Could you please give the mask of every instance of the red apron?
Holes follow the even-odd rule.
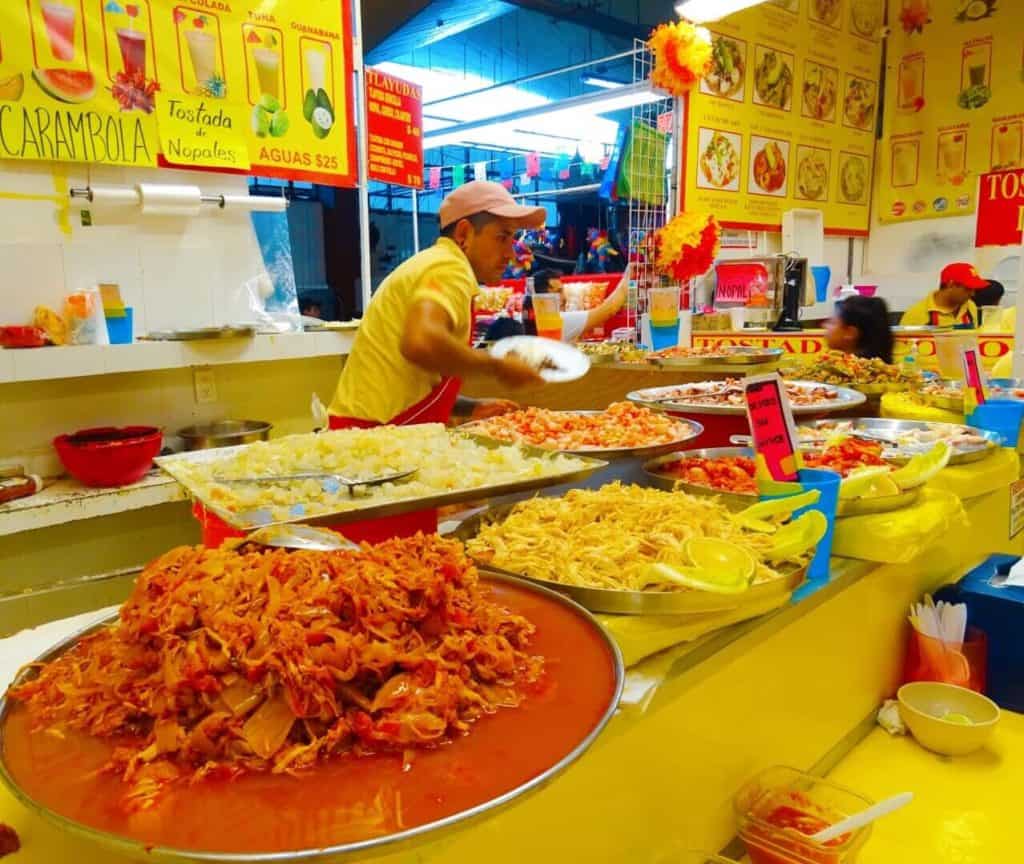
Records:
[[[352,541],[377,543],[390,538],[412,536],[419,532],[435,533],[437,529],[437,510],[431,509],[398,516],[351,523],[331,527]],[[422,400],[394,417],[387,425],[415,425],[427,423],[446,423],[451,416],[461,387],[461,379],[447,376]],[[232,528],[214,514],[208,512],[197,502],[193,507],[193,513],[202,526],[203,544],[209,548],[218,548],[226,539],[243,537],[247,533]],[[331,415],[329,419],[330,429],[366,429],[385,425],[372,421]]]

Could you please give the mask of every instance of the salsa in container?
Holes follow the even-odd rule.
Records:
[[[870,835],[870,826],[850,832],[824,844],[813,842],[810,836],[852,814],[868,808],[873,802],[860,794],[791,768],[774,767],[756,776],[739,791],[734,802],[739,825],[739,834],[746,847],[751,864],[852,864]]]

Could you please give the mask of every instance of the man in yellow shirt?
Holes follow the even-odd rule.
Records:
[[[976,305],[971,298],[974,292],[988,286],[988,281],[982,278],[971,264],[954,262],[942,270],[939,289],[906,311],[901,320],[902,326],[964,326],[973,328],[978,326],[979,316]]]
[[[520,229],[542,227],[546,216],[544,208],[519,206],[502,185],[475,180],[456,189],[441,203],[440,215],[441,236],[435,245],[403,263],[380,285],[365,313],[330,406],[331,428],[366,427],[388,423],[400,425],[446,421],[455,405],[462,377],[471,373],[489,375],[511,388],[542,382],[535,369],[515,359],[498,359],[470,347],[471,305],[480,285],[498,281],[511,257],[515,232]],[[502,400],[498,405],[477,406],[476,417],[515,406]]]

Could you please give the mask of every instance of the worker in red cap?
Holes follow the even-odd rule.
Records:
[[[973,328],[979,325],[979,317],[977,306],[971,298],[976,291],[988,287],[989,281],[980,276],[974,266],[967,263],[956,263],[946,266],[941,272],[939,289],[906,311],[901,320],[902,326],[955,326]]]
[[[512,256],[515,233],[520,229],[543,227],[546,209],[518,205],[503,185],[477,180],[459,187],[444,199],[439,212],[441,236],[435,245],[403,263],[381,283],[364,315],[329,409],[331,428],[369,427],[383,424],[406,425],[447,421],[456,404],[462,376],[472,374],[492,376],[511,389],[543,382],[532,367],[514,358],[498,359],[470,347],[471,305],[480,285],[498,282]],[[479,400],[461,408],[476,419],[516,408],[508,400]]]

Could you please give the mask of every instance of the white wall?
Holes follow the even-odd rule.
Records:
[[[133,184],[141,182],[194,184],[211,193],[247,194],[246,178],[213,173],[0,161],[0,223],[5,227],[0,245],[1,323],[27,323],[37,303],[60,310],[65,294],[104,282],[119,282],[126,304],[134,308],[136,335],[157,329],[206,325],[237,320],[244,314],[236,296],[240,285],[264,271],[249,213],[224,211],[208,204],[197,218],[140,217],[137,209],[94,213],[94,227],[83,227],[79,212],[72,210],[63,230],[57,200],[31,200],[31,196],[64,200],[68,186]]]
[[[955,261],[966,261],[975,265],[983,276],[1001,281],[1006,290],[1002,306],[1015,304],[1019,280],[1021,247],[994,247],[974,249],[975,216],[925,220],[891,225],[873,224],[867,245],[864,281],[879,285],[879,296],[884,297],[893,309],[903,310],[937,287],[940,271],[945,265]]]

